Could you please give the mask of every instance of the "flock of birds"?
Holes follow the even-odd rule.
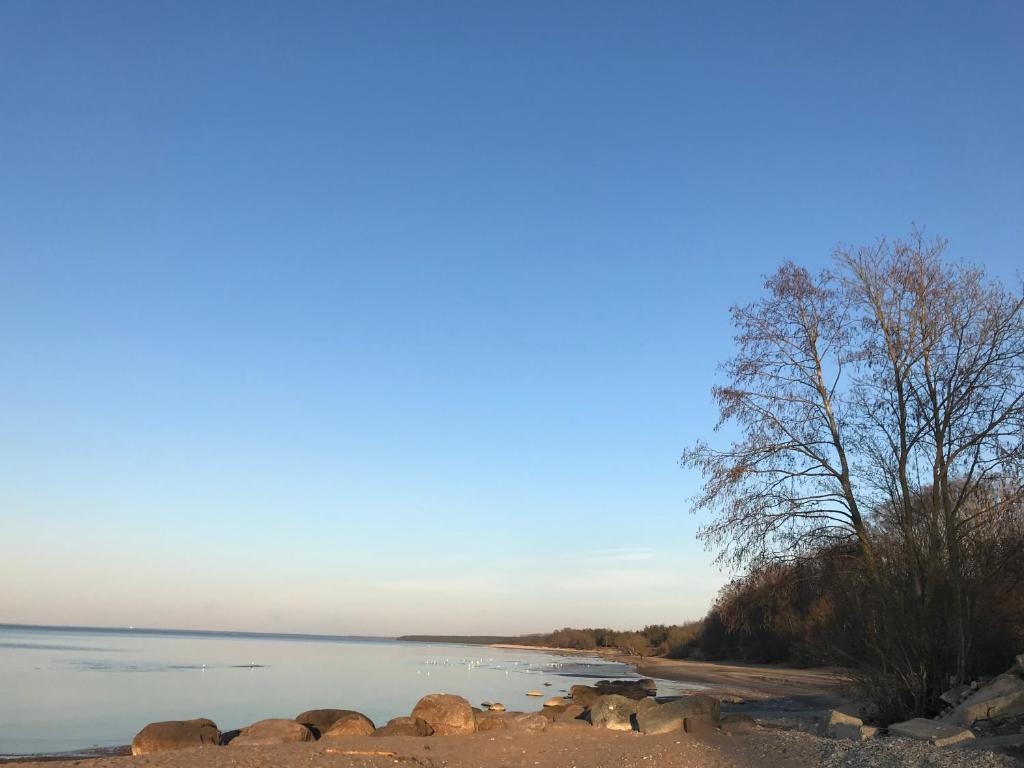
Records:
[[[536,665],[514,660],[504,663],[495,663],[495,658],[488,658],[474,659],[464,658],[453,662],[450,658],[431,660],[426,660],[422,663],[427,666],[454,667],[458,666],[465,667],[469,672],[478,667],[481,667],[501,671],[507,676],[512,672],[524,674],[544,674],[550,671],[557,670],[563,666],[561,662],[548,662],[540,665],[544,669],[539,669]],[[417,675],[422,674],[424,670],[417,670]],[[426,675],[430,676],[431,670],[426,670]]]

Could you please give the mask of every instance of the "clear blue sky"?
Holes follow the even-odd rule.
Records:
[[[699,617],[725,578],[696,541],[687,503],[697,481],[676,465],[680,451],[715,425],[709,389],[730,346],[727,306],[758,296],[760,276],[786,258],[822,265],[834,245],[907,232],[913,221],[950,238],[952,255],[981,262],[1006,280],[1024,263],[1024,6],[1017,2],[739,3],[243,2],[3,2],[0,15],[0,621],[343,632],[518,632],[581,624],[629,626]]]

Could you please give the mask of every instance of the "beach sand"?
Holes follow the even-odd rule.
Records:
[[[204,747],[137,757],[116,757],[72,762],[90,768],[375,768],[410,766],[421,768],[813,768],[817,766],[840,768],[1013,768],[1020,764],[1008,757],[972,750],[942,749],[903,739],[882,739],[861,743],[833,741],[798,731],[759,729],[753,733],[730,735],[717,732],[701,738],[678,733],[655,736],[568,726],[543,732],[481,733],[466,736],[398,737],[362,737],[263,747]],[[5,768],[27,768],[40,763],[20,762],[6,764]]]

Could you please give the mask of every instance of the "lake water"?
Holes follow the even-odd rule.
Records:
[[[552,696],[574,684],[636,674],[628,666],[591,658],[486,647],[364,639],[294,637],[73,629],[0,627],[0,755],[62,752],[127,744],[142,726],[152,721],[209,717],[225,731],[268,717],[292,717],[307,709],[331,707],[360,710],[379,724],[395,716],[407,715],[420,697],[433,691],[460,694],[475,704],[487,700],[503,702],[509,709],[538,709],[543,699],[528,698],[525,692],[536,689]],[[659,696],[698,687],[659,681]]]

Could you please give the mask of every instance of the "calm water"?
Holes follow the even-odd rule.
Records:
[[[524,696],[533,688],[552,695],[574,684],[633,673],[628,667],[600,660],[485,647],[356,639],[308,639],[177,633],[143,634],[131,631],[28,629],[0,626],[0,754],[46,753],[126,744],[146,722],[206,716],[226,731],[267,717],[293,717],[303,710],[325,707],[352,708],[363,712],[379,723],[408,712],[422,695],[433,692],[457,693],[476,703],[486,700],[502,701],[510,709],[538,708],[541,701]],[[677,683],[659,683],[659,694],[678,692],[689,686]]]

